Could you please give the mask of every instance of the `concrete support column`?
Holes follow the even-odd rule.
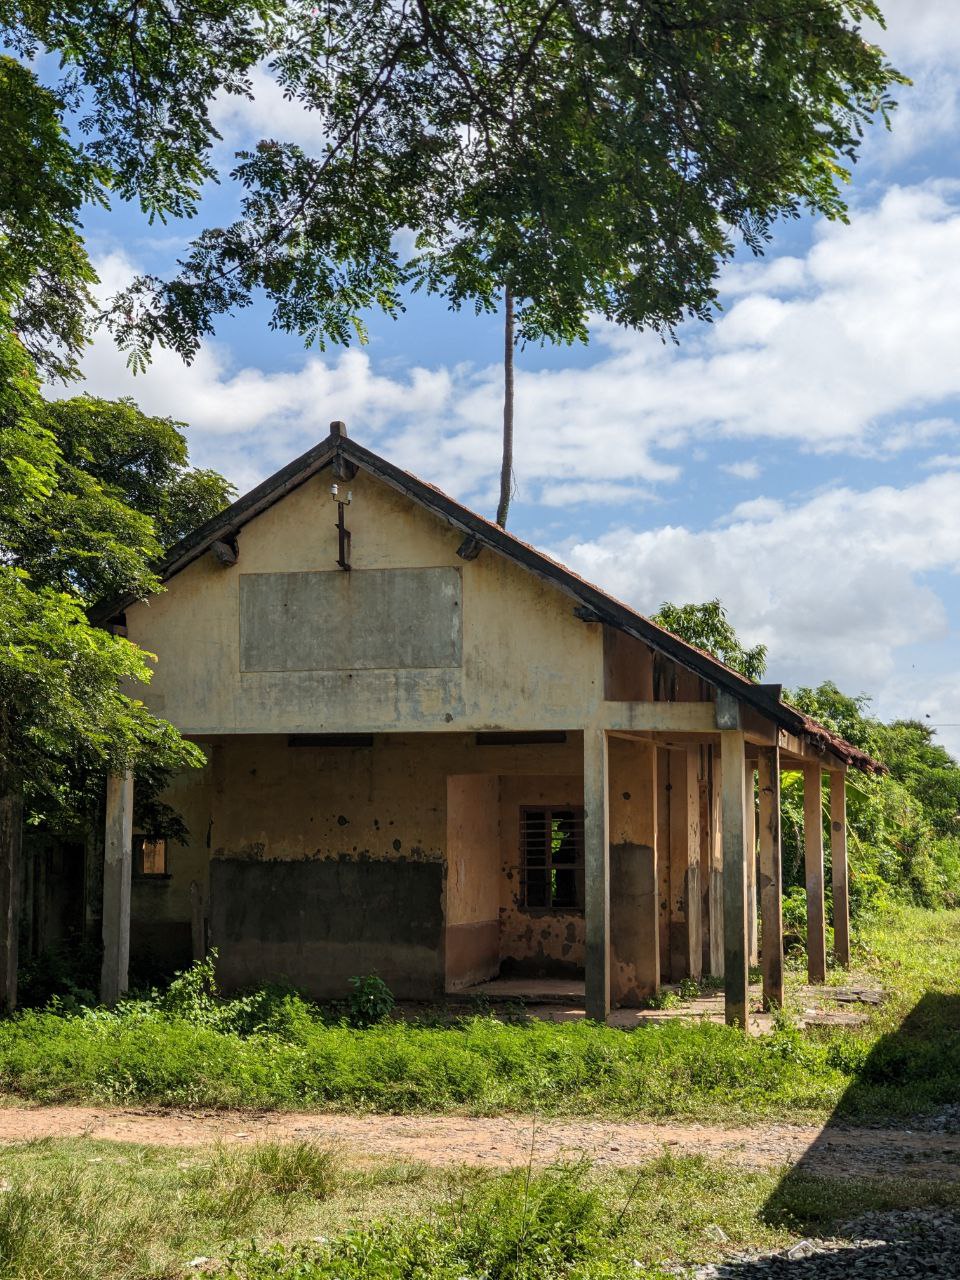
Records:
[[[724,730],[721,734],[722,774],[722,831],[723,865],[725,1021],[746,1028],[748,1012],[748,958],[745,814],[745,737],[741,730]]]
[[[608,744],[610,832],[611,1001],[614,1006],[638,1007],[657,992],[660,982],[657,817],[657,748],[653,743],[610,736]]]
[[[657,820],[658,876],[658,914],[660,971],[661,981],[672,981],[670,929],[671,925],[671,873],[670,860],[671,838],[671,807],[670,752],[666,747],[658,746],[656,750]]]
[[[804,835],[807,918],[808,981],[812,984],[824,983],[826,975],[825,917],[824,912],[824,862],[822,812],[822,780],[820,764],[804,765]]]
[[[834,929],[834,952],[837,963],[843,967],[849,967],[850,958],[849,902],[846,816],[845,774],[840,771],[833,771],[830,777],[831,851]]]
[[[699,748],[692,747],[670,751],[669,758],[670,802],[670,967],[672,980],[677,981],[687,977],[700,978],[702,968],[702,949],[700,919],[700,804],[698,778]]]
[[[766,1010],[783,1005],[784,993],[783,925],[782,916],[782,858],[779,747],[774,746],[758,748],[759,814],[759,873],[762,944],[763,1003]]]
[[[709,903],[709,974],[717,979],[724,975],[724,909],[722,811],[722,763],[720,750],[712,745],[709,749],[711,760],[709,783],[710,795],[710,824],[708,837],[710,853],[709,882],[707,888]]]
[[[0,1011],[9,1013],[15,1009],[17,1003],[18,955],[22,861],[22,824],[23,810],[22,791],[18,788],[11,788],[0,795]]]
[[[110,774],[107,780],[103,886],[103,953],[100,996],[104,1004],[113,1005],[128,988],[133,808],[133,774],[128,771],[122,775]]]
[[[585,865],[585,1004],[587,1017],[605,1022],[610,1010],[610,878],[609,853],[608,741],[605,730],[585,729],[584,734],[584,843]]]
[[[759,933],[757,887],[757,827],[755,797],[755,767],[752,761],[746,763],[745,776],[745,832],[747,899],[748,963],[751,968],[759,964]]]

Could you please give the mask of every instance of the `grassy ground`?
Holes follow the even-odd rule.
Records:
[[[444,1280],[485,1273],[493,1280],[539,1277],[661,1276],[663,1264],[716,1259],[726,1248],[777,1247],[809,1231],[829,1231],[834,1223],[873,1206],[960,1205],[960,1186],[925,1183],[842,1183],[794,1173],[779,1192],[776,1174],[746,1172],[695,1158],[663,1158],[641,1169],[601,1175],[586,1165],[494,1176],[473,1170],[452,1173],[390,1163],[359,1167],[341,1153],[307,1145],[181,1151],[117,1145],[80,1139],[27,1144],[0,1152],[0,1275],[5,1280],[139,1280],[214,1272],[253,1279],[269,1275],[405,1280]]]
[[[639,1169],[602,1172],[584,1165],[497,1175],[473,1169],[450,1171],[392,1163],[358,1164],[343,1151],[302,1144],[179,1150],[77,1140],[48,1140],[0,1150],[0,1280],[170,1280],[212,1271],[221,1280],[542,1280],[661,1280],[675,1264],[715,1260],[729,1250],[778,1247],[807,1233],[829,1234],[839,1222],[872,1208],[946,1206],[960,1211],[960,1184],[829,1179],[803,1170],[751,1172],[697,1158],[664,1157]],[[0,1025],[0,1082],[10,1097],[415,1110],[529,1111],[738,1120],[829,1113],[872,1118],[912,1112],[960,1099],[960,912],[903,911],[860,930],[859,974],[882,983],[892,994],[865,1029],[802,1033],[789,1026],[759,1041],[713,1025],[670,1024],[626,1033],[592,1025],[504,1025],[483,1017],[456,1026],[387,1024],[362,1031],[331,1024],[301,1002],[272,994],[226,1005],[211,999],[192,979],[158,1000],[133,1005],[119,1014],[28,1014]]]
[[[591,1024],[505,1024],[486,1016],[449,1024],[388,1022],[362,1030],[331,1023],[294,996],[269,994],[222,1006],[188,983],[167,997],[116,1012],[97,1011],[68,1016],[31,1012],[0,1025],[0,1088],[9,1095],[41,1100],[427,1112],[579,1114],[644,1118],[685,1117],[723,1121],[824,1117],[835,1108],[851,1118],[872,1119],[931,1109],[960,1096],[960,912],[901,910],[860,930],[857,968],[889,989],[892,997],[863,1030],[834,1029],[805,1033],[786,1023],[774,1035],[751,1039],[721,1025],[680,1021],[626,1032]]]

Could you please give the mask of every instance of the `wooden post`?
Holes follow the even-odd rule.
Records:
[[[710,976],[717,978],[724,977],[724,903],[723,878],[722,803],[722,767],[721,752],[717,747],[711,746],[710,793],[710,827],[709,836],[711,868],[708,888],[710,929]]]
[[[23,806],[22,789],[12,786],[0,795],[0,1010],[9,1014],[16,1008],[18,994],[18,955],[22,858],[22,826]]]
[[[103,891],[103,953],[100,997],[104,1004],[113,1005],[128,988],[132,856],[133,774],[128,770],[124,775],[110,774],[107,780]]]
[[[806,764],[804,768],[804,836],[807,907],[807,922],[808,980],[810,984],[824,983],[826,975],[825,919],[824,914],[824,865],[822,815],[822,784],[820,764]]]
[[[783,1005],[784,981],[782,902],[782,849],[781,840],[779,747],[774,746],[758,748],[759,808],[759,877],[761,900],[763,1004],[766,1010]]]
[[[747,900],[748,960],[749,967],[755,967],[759,962],[759,941],[757,895],[757,828],[755,798],[755,769],[752,761],[746,764],[745,775],[745,833]]]
[[[609,843],[608,748],[607,736],[605,730],[585,729],[584,734],[584,798],[585,914],[586,950],[585,959],[585,1005],[587,1017],[605,1022],[610,1012],[610,912]]]
[[[723,861],[725,1021],[746,1028],[748,1013],[748,952],[746,882],[744,733],[739,730],[724,730],[721,734],[722,774],[722,837]]]
[[[836,962],[844,968],[849,968],[850,959],[849,902],[846,816],[845,773],[835,770],[830,777],[831,849],[834,931],[834,951]]]

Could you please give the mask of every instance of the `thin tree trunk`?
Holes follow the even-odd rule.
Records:
[[[10,1013],[17,1005],[18,950],[20,915],[20,888],[22,848],[23,782],[9,767],[9,741],[5,717],[0,717],[0,1012]]]
[[[504,388],[502,458],[500,481],[500,491],[496,522],[501,527],[505,527],[512,494],[513,464],[514,406],[514,301],[511,289],[507,284],[504,293]]]

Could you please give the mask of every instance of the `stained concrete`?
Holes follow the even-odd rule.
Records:
[[[458,568],[375,569],[353,571],[277,572],[240,575],[240,670],[245,672],[397,669],[401,670],[458,667],[462,659],[462,583]]]
[[[216,858],[211,861],[211,944],[218,949],[217,975],[226,991],[273,981],[288,981],[315,999],[345,997],[351,976],[380,972],[399,998],[428,999],[443,993],[442,905],[443,871],[441,863],[342,858],[293,861]]]

